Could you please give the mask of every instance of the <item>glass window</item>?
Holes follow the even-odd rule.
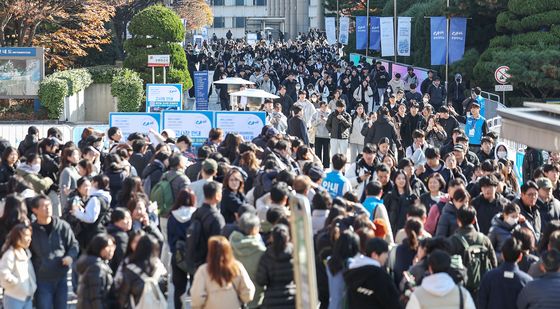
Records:
[[[223,6],[224,4],[224,0],[213,0],[212,3],[212,5],[219,6]]]
[[[238,6],[243,6],[245,5],[245,1],[243,0],[235,0],[235,5]]]
[[[244,28],[245,26],[245,17],[235,17],[234,22],[234,27],[237,28]]]
[[[256,5],[259,6],[265,6],[267,5],[267,1],[265,0],[256,0]]]
[[[214,17],[214,21],[213,26],[215,28],[225,28],[225,18],[223,17]]]

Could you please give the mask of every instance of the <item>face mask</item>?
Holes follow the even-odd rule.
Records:
[[[507,156],[507,152],[503,151],[501,151],[497,152],[498,159],[499,158],[506,158]]]
[[[423,102],[426,103],[430,102],[429,101],[427,98],[423,98]]]
[[[518,219],[517,218],[507,217],[505,220],[505,221],[508,225],[513,226],[517,224],[518,223]]]
[[[39,173],[41,169],[41,165],[39,164],[34,164],[30,165],[31,167],[31,171],[36,174],[38,174]]]

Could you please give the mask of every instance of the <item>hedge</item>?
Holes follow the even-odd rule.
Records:
[[[57,72],[45,78],[41,83],[39,89],[39,98],[41,103],[47,110],[49,119],[58,119],[64,108],[64,98],[85,89],[93,83],[111,83],[111,94],[119,99],[118,107],[118,111],[129,112],[138,111],[143,97],[143,82],[139,75],[133,71],[126,69],[109,66],[100,66],[81,69],[75,69]]]

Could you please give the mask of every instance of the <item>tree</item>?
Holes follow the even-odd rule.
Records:
[[[114,10],[110,1],[94,0],[4,0],[0,7],[0,45],[6,45],[6,33],[14,33],[17,39],[11,43],[17,46],[43,46],[46,50],[47,63],[51,68],[62,69],[72,65],[77,58],[87,55],[87,48],[100,49],[100,45],[110,43],[110,36],[104,24],[113,16]]]
[[[190,30],[198,29],[205,26],[213,24],[213,14],[211,9],[205,0],[183,0],[181,1],[177,1],[174,8],[181,18],[186,19],[187,25],[187,29]]]
[[[509,73],[512,77],[508,81],[513,85],[517,94],[527,97],[541,99],[560,96],[560,26],[558,22],[560,18],[560,2],[544,0],[510,0],[508,4],[508,10],[499,14],[496,23],[496,30],[500,35],[491,40],[488,48],[481,56],[474,69],[475,77],[488,88],[495,83],[493,73],[499,66],[506,65],[510,67]]]
[[[185,36],[185,30],[179,17],[174,11],[161,5],[153,5],[141,11],[132,18],[129,26],[129,30],[132,34],[132,38],[125,41],[124,46],[126,53],[126,57],[123,65],[138,72],[146,83],[151,82],[151,70],[147,66],[148,55],[153,54],[169,54],[171,59],[171,65],[168,71],[167,78],[168,82],[182,83],[185,89],[192,87],[192,81],[187,68],[187,61],[185,52],[181,44]],[[158,72],[157,79],[162,80],[162,74]]]

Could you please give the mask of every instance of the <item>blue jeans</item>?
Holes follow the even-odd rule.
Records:
[[[9,309],[32,309],[32,299],[30,296],[27,300],[23,301],[13,298],[4,294],[3,297],[3,304],[4,308]]]
[[[37,281],[37,290],[35,295],[36,309],[63,309],[67,308],[68,294],[68,288],[67,277],[65,276],[57,281]]]

